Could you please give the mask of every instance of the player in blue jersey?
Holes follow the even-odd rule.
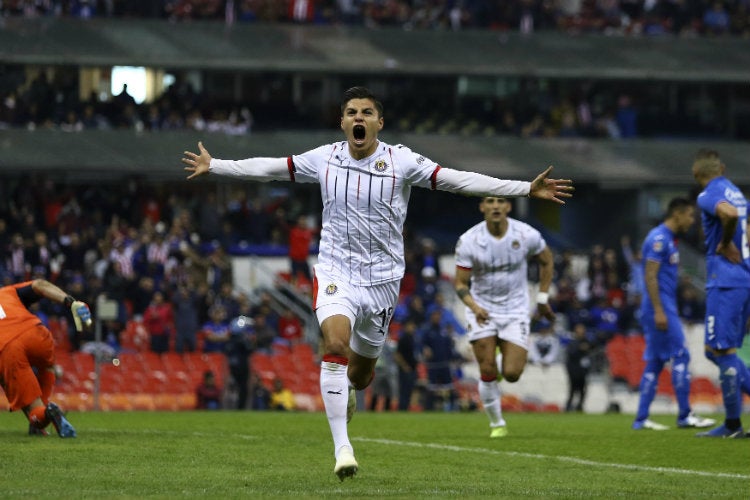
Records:
[[[669,203],[665,220],[649,232],[642,246],[642,265],[644,270],[645,288],[641,306],[641,320],[646,342],[644,358],[647,363],[640,384],[640,397],[637,415],[632,425],[633,429],[667,430],[668,426],[649,420],[649,409],[655,395],[659,376],[666,362],[672,360],[672,382],[678,405],[677,427],[708,427],[715,424],[715,420],[700,417],[692,413],[689,402],[690,376],[688,365],[690,358],[677,308],[677,296],[679,257],[677,235],[685,232],[695,223],[695,206],[686,198],[675,198]]]
[[[742,407],[742,392],[750,392],[750,373],[737,354],[737,349],[741,347],[750,312],[750,247],[748,243],[747,211],[748,203],[742,192],[724,175],[725,167],[716,151],[702,148],[696,155],[692,168],[694,177],[703,190],[696,199],[701,212],[702,225],[705,236],[707,281],[706,288],[705,356],[719,367],[719,376],[725,410],[725,420],[723,424],[709,431],[696,434],[700,437],[745,437],[740,418]]]

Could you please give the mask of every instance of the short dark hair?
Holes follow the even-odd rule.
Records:
[[[667,208],[667,212],[666,216],[671,217],[674,213],[679,212],[684,210],[688,207],[693,206],[692,202],[686,198],[681,197],[677,197],[670,201]]]
[[[372,100],[378,112],[380,118],[383,116],[383,105],[368,88],[361,86],[355,86],[344,92],[340,105],[341,114],[343,115],[345,109],[349,101],[353,99],[368,99]]]
[[[709,148],[702,148],[696,153],[695,158],[697,160],[709,159],[712,160],[720,160],[720,156],[717,150]]]

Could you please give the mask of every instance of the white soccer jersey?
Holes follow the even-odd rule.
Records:
[[[508,227],[504,236],[499,239],[490,234],[485,221],[480,222],[462,234],[456,245],[455,260],[458,267],[471,271],[471,294],[477,304],[494,315],[512,318],[528,317],[530,310],[527,277],[527,259],[540,253],[545,249],[546,243],[539,231],[525,223],[508,217]]]
[[[290,169],[295,182],[320,182],[323,205],[322,224],[318,262],[328,273],[347,278],[353,285],[366,286],[402,279],[404,271],[404,253],[402,232],[412,185],[433,188],[439,165],[403,146],[393,146],[380,142],[375,153],[361,160],[352,159],[347,143],[344,141],[323,146],[291,158],[293,164]]]

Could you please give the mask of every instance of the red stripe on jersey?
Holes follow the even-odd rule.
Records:
[[[312,300],[312,306],[313,312],[316,308],[316,306],[318,291],[318,282],[317,277],[315,273],[313,268],[313,276],[312,291],[313,295]]]
[[[347,367],[348,363],[348,359],[346,357],[333,355],[331,354],[324,354],[321,361],[326,362],[339,364]]]
[[[290,180],[291,182],[295,182],[295,174],[294,176],[295,170],[294,163],[291,155],[287,159],[287,163]]]
[[[442,168],[438,165],[437,165],[430,178],[431,182],[431,190],[436,190],[437,175],[439,171]]]

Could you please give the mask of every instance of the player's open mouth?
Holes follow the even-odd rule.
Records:
[[[366,130],[364,126],[362,125],[355,125],[353,128],[353,137],[355,141],[360,142],[364,141],[364,140],[366,136]]]

